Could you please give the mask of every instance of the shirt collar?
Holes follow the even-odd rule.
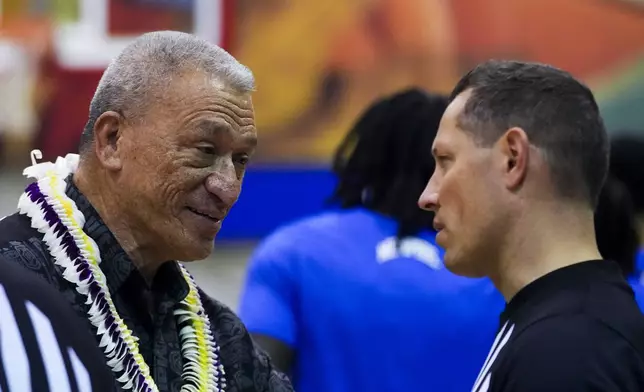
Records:
[[[85,217],[85,224],[83,229],[87,235],[95,241],[98,246],[102,260],[100,267],[106,277],[107,285],[110,292],[113,296],[121,289],[125,282],[131,279],[138,279],[141,288],[147,287],[145,281],[129,257],[95,209],[74,183],[72,175],[67,178],[66,193],[76,204]],[[166,295],[174,302],[180,302],[188,295],[189,287],[176,261],[168,261],[159,268],[152,282],[152,290]]]

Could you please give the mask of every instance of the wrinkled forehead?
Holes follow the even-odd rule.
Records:
[[[201,77],[173,81],[166,93],[158,97],[152,105],[146,108],[143,114],[139,137],[159,137],[170,140],[178,139],[185,140],[199,138],[206,140],[224,140],[242,142],[253,149],[257,141],[257,133],[255,123],[255,116],[250,92],[243,92],[232,88],[218,81],[214,81]]]
[[[221,78],[201,72],[196,71],[182,74],[171,81],[163,95],[165,99],[169,103],[173,103],[179,106],[191,105],[198,101],[224,103],[228,103],[247,110],[253,110],[251,95],[252,91],[244,91],[234,88],[231,84],[226,82]]]
[[[184,121],[189,117],[210,112],[210,114],[223,118],[232,125],[247,126],[254,127],[255,116],[251,92],[241,91],[223,83],[219,80],[201,75],[182,75],[167,83],[165,87],[155,93],[147,95],[149,102],[143,103],[141,117],[149,122],[159,122],[170,123],[178,121]]]

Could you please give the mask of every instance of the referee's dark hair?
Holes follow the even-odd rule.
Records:
[[[636,257],[639,247],[639,239],[631,195],[625,185],[613,176],[609,176],[600,194],[598,205],[594,217],[597,244],[602,257],[615,261],[619,264],[625,276],[631,275],[634,270]]]
[[[632,197],[635,211],[636,214],[644,214],[644,130],[640,132],[640,136],[636,135],[636,131],[624,131],[616,132],[617,136],[613,137],[611,144],[610,173],[622,182],[628,189]]]
[[[447,97],[430,93],[414,88],[381,99],[373,103],[361,116],[339,146],[333,159],[333,170],[339,179],[330,202],[344,208],[363,206],[391,217],[399,222],[398,239],[415,235],[420,231],[432,228],[433,213],[419,209],[417,205],[418,198],[435,168],[434,161],[428,147],[432,145],[442,116],[447,106]]]
[[[546,158],[555,190],[563,198],[587,203],[594,209],[608,171],[609,143],[604,124],[594,97],[590,89],[567,72],[548,65],[524,62],[491,60],[476,67],[463,77],[452,92],[450,101],[463,92],[472,90],[458,121],[459,128],[471,133],[480,145],[489,146],[496,142],[509,128],[518,127],[525,131],[531,144],[541,150]]]

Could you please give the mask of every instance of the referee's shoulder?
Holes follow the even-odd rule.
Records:
[[[30,219],[26,216],[15,212],[14,214],[0,218],[0,249],[15,248],[17,245],[30,242],[40,242],[43,236],[36,229],[32,228]]]
[[[538,320],[517,333],[499,366],[494,372],[497,376],[497,381],[492,374],[493,383],[497,385],[492,391],[548,391],[555,392],[591,390],[630,392],[640,392],[644,390],[644,361],[641,349],[611,323],[607,323],[585,312],[556,315]]]
[[[516,336],[511,356],[516,358],[542,358],[548,360],[542,365],[555,367],[564,362],[573,362],[570,366],[581,366],[600,363],[607,364],[614,361],[631,363],[644,371],[644,318],[639,314],[620,314],[616,312],[612,315],[602,312],[582,310],[576,313],[570,313],[555,315],[538,320],[527,326]]]
[[[644,359],[644,315],[636,301],[631,287],[625,281],[620,284],[613,284],[593,285],[586,295],[583,308],[583,314],[587,319],[592,320],[592,325],[598,325],[594,328],[610,331],[609,336],[627,341]]]
[[[610,339],[624,340],[631,343],[635,346],[644,334],[644,320],[637,316],[623,315],[619,317],[608,317],[604,314],[593,312],[580,311],[576,313],[569,313],[554,315],[537,320],[525,327],[517,337],[517,341],[543,340],[550,337],[565,336],[569,337],[571,342],[581,342],[595,335]]]
[[[593,347],[599,347],[610,348],[611,344],[616,347],[625,344],[644,358],[644,317],[634,297],[632,288],[625,282],[611,280],[606,282],[601,281],[587,286],[585,290],[574,290],[545,301],[537,306],[537,310],[527,321],[518,332],[517,341],[525,341],[536,344],[545,340],[561,341],[565,335],[567,340],[561,347],[563,349],[567,346],[589,344]]]
[[[31,227],[31,222],[29,218],[21,214],[16,213],[0,219],[0,257],[3,259],[2,263],[8,263],[19,264],[24,268],[40,276],[50,282],[54,280],[57,275],[56,269],[54,264],[49,262],[50,258],[49,253],[43,240],[43,235],[35,229]]]

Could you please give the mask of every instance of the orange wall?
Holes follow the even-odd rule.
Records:
[[[628,60],[632,54],[644,51],[644,10],[640,12],[634,11],[637,7],[629,7],[615,0],[452,0],[456,19],[459,50],[465,58],[479,61],[491,56],[514,55],[553,64],[580,75],[587,75],[619,62]]]

